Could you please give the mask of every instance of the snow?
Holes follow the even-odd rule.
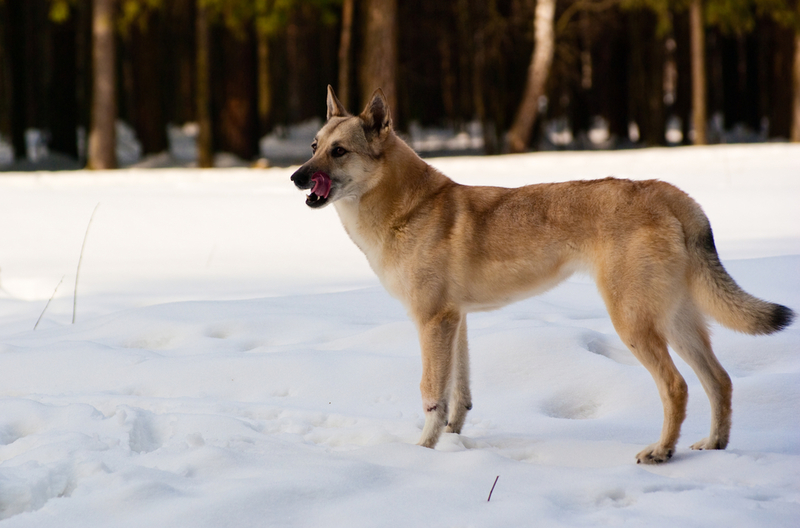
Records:
[[[0,528],[187,526],[195,527],[524,526],[798,526],[800,514],[800,325],[770,337],[748,337],[714,327],[714,349],[734,380],[734,422],[729,450],[693,453],[687,446],[707,434],[709,406],[697,379],[683,362],[675,360],[690,386],[689,410],[676,456],[667,465],[637,466],[633,455],[658,437],[663,416],[654,381],[619,342],[592,282],[580,275],[542,296],[469,318],[474,403],[462,435],[445,434],[434,451],[415,446],[424,421],[418,389],[421,368],[416,333],[399,303],[384,293],[362,256],[343,231],[333,208],[310,211],[288,179],[293,169],[129,170],[113,172],[3,173],[0,186]],[[800,309],[800,147],[786,144],[751,145],[435,159],[430,162],[461,182],[505,185],[599,177],[661,178],[679,185],[701,203],[711,219],[724,265],[747,291],[769,300]],[[76,324],[71,324],[76,270],[85,234],[86,240],[77,291]],[[63,281],[34,332],[33,327],[62,277]]]

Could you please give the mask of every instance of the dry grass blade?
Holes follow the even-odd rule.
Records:
[[[35,332],[42,318],[54,297],[58,289],[63,281],[64,277],[63,275],[59,282],[53,292],[53,293],[47,302],[42,312],[36,322],[33,329]]]
[[[81,265],[83,256],[90,227],[97,209],[101,203],[98,203],[95,207],[90,217],[89,223],[88,223],[83,241],[76,273],[74,293],[73,300],[73,309],[72,324],[74,324],[76,319],[76,313],[77,295],[78,283]]]

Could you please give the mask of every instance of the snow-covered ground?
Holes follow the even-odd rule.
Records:
[[[421,369],[416,335],[401,306],[381,289],[362,256],[343,232],[333,208],[309,210],[288,179],[292,169],[183,170],[0,174],[0,527],[238,527],[595,526],[602,525],[795,527],[800,518],[800,324],[772,337],[746,337],[715,327],[714,348],[734,380],[734,423],[728,451],[692,453],[687,446],[707,434],[709,407],[701,387],[687,365],[677,361],[690,387],[689,412],[676,456],[666,466],[646,467],[635,464],[634,454],[658,438],[662,417],[655,384],[618,340],[591,281],[578,275],[545,295],[469,319],[474,403],[462,435],[444,435],[435,451],[414,446],[424,421],[418,390]],[[750,293],[800,309],[800,146],[776,144],[438,159],[431,162],[460,182],[506,185],[607,176],[665,179],[684,188],[703,205],[714,226],[721,257],[731,273]],[[97,204],[80,267],[75,324],[71,324],[76,270],[89,218]],[[33,327],[62,277],[63,281],[35,331]]]

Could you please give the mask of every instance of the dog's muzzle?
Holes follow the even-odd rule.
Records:
[[[299,189],[311,189],[311,193],[307,195],[306,203],[309,207],[316,208],[321,207],[327,203],[330,193],[332,185],[332,181],[329,175],[321,171],[316,171],[312,174],[310,168],[302,167],[291,176],[291,179]]]

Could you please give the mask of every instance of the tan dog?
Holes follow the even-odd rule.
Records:
[[[419,445],[434,447],[443,431],[459,433],[472,404],[469,382],[466,313],[492,309],[547,290],[580,269],[593,275],[619,336],[654,377],[665,410],[661,439],[636,455],[639,463],[661,463],[672,456],[686,412],[687,386],[668,353],[668,343],[694,369],[712,404],[710,436],[692,445],[692,449],[725,449],[731,425],[731,380],[712,352],[705,315],[735,330],[751,334],[770,334],[790,324],[795,314],[787,307],[762,301],[744,292],[725,271],[718,257],[708,219],[695,201],[674,186],[658,181],[603,180],[534,185],[518,188],[476,187],[457,184],[427,164],[393,132],[389,108],[379,89],[360,116],[350,116],[328,87],[327,121],[312,145],[314,156],[294,173],[291,179],[300,189],[311,189],[306,202],[313,209],[333,203],[349,236],[362,251],[387,290],[403,302],[418,329],[422,353],[421,392],[426,419]]]

